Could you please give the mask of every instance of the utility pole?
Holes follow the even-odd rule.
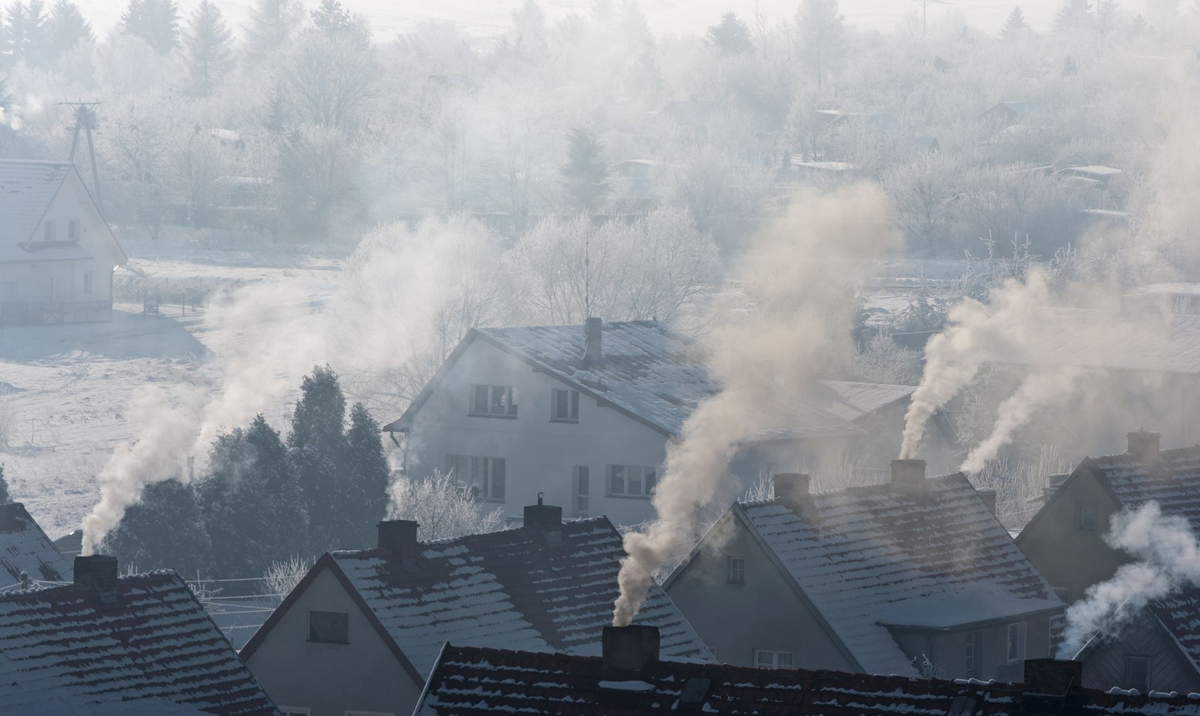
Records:
[[[98,101],[89,102],[77,101],[73,102],[65,101],[60,105],[72,107],[75,120],[72,143],[69,157],[69,161],[74,163],[81,128],[86,132],[96,202],[98,207],[103,215],[103,203],[94,150],[93,131],[96,127],[96,114],[93,108],[99,105]]]

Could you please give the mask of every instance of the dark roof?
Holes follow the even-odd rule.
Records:
[[[531,715],[618,716],[660,713],[706,713],[805,716],[945,716],[952,714],[999,716],[1010,714],[1145,714],[1149,716],[1193,716],[1200,711],[1198,701],[1185,697],[1142,697],[1074,688],[1068,697],[1038,698],[1038,707],[1022,685],[971,680],[945,680],[801,670],[771,670],[711,664],[653,663],[631,680],[606,679],[601,658],[453,646],[448,644],[441,654],[413,716],[473,716],[498,713],[518,713]],[[697,703],[683,703],[683,693],[694,690],[698,694]]]
[[[560,538],[552,542],[539,529],[523,528],[423,544],[415,567],[390,551],[377,549],[331,553],[325,565],[334,569],[373,617],[382,636],[401,651],[421,679],[429,673],[443,642],[599,655],[601,630],[612,622],[612,608],[618,594],[619,560],[625,556],[621,535],[605,517],[563,522]],[[663,653],[670,658],[712,660],[702,641],[661,588],[653,587],[638,622],[659,627]],[[286,601],[242,649],[243,658],[252,655],[291,602]],[[304,591],[298,586],[288,600]]]
[[[4,580],[0,587],[0,591],[18,587],[21,580],[21,574],[25,573],[33,583],[56,582],[70,582],[73,576],[71,561],[59,551],[20,502],[0,505],[0,580]]]
[[[274,715],[278,712],[184,582],[174,572],[166,571],[118,578],[116,602],[102,605],[96,592],[89,587],[72,585],[0,594],[0,703],[5,713],[90,713],[93,706],[101,707],[132,699],[151,699],[192,706],[212,714]]]
[[[556,379],[666,435],[679,435],[684,423],[699,402],[719,392],[721,385],[710,377],[704,361],[704,347],[655,321],[625,322],[605,322],[602,327],[602,361],[593,367],[582,364],[586,328],[582,325],[480,328],[471,330],[398,421],[385,426],[384,431],[407,431],[414,417],[467,347],[475,340],[483,340]],[[863,435],[865,431],[812,402],[786,406],[786,430],[758,437],[762,439],[796,439]]]
[[[919,490],[898,490],[885,484],[814,493],[799,510],[777,500],[735,504],[731,511],[760,543],[860,669],[868,673],[916,675],[917,670],[895,640],[889,627],[938,630],[1035,613],[1061,612],[1064,606],[961,473],[927,480]],[[668,588],[685,567],[679,568],[667,581]],[[692,554],[706,547],[703,540]]]

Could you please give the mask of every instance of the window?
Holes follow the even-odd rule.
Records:
[[[471,384],[470,396],[469,415],[474,416],[516,418],[518,411],[518,388],[511,386],[498,386]]]
[[[72,219],[68,223],[68,240],[74,242],[78,240],[78,236],[77,221]]]
[[[578,422],[579,406],[579,392],[574,390],[552,388],[552,409],[551,420],[557,422]]]
[[[456,486],[480,499],[496,501],[505,500],[506,474],[506,460],[501,458],[455,455],[447,455],[446,470],[451,476]]]
[[[1097,527],[1097,507],[1095,503],[1089,502],[1077,503],[1077,508],[1078,516],[1077,523],[1079,531],[1092,532],[1096,531]]]
[[[983,632],[969,632],[966,634],[965,657],[965,668],[968,676],[978,677],[982,674]]]
[[[309,636],[308,641],[312,642],[345,644],[349,644],[348,631],[348,613],[312,610],[309,614]]]
[[[656,468],[650,466],[608,465],[608,495],[613,496],[636,497],[650,497],[656,485]]]
[[[590,491],[589,468],[585,466],[573,466],[572,471],[572,511],[574,516],[587,516],[589,512],[589,497]]]
[[[281,706],[277,708],[283,716],[311,716],[311,709],[306,707],[285,706]]]
[[[93,291],[93,271],[85,271],[83,275],[83,294],[91,294]]]
[[[793,668],[794,662],[793,652],[757,649],[755,652],[755,664],[758,668],[773,669],[788,669]]]
[[[727,582],[731,584],[745,584],[745,560],[743,557],[731,556],[728,557],[727,574]]]
[[[1026,652],[1026,622],[1018,622],[1007,625],[1007,664],[1014,664],[1024,661]]]
[[[1150,658],[1143,656],[1125,656],[1125,675],[1123,689],[1136,689],[1143,694],[1148,693],[1150,687],[1149,680],[1149,670]]]
[[[47,242],[51,242],[55,241],[56,235],[56,230],[55,221],[51,220],[47,220],[43,225],[44,231],[43,240]]]

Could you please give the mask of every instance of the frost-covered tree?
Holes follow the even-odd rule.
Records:
[[[419,523],[418,540],[425,541],[455,538],[468,535],[489,533],[503,529],[504,519],[500,509],[484,512],[476,499],[456,486],[451,476],[437,472],[430,476],[400,481],[393,488],[389,519],[415,520]]]
[[[319,6],[311,12],[313,28],[316,32],[331,40],[342,39],[348,39],[360,47],[364,48],[370,43],[370,33],[363,18],[355,15],[343,7],[339,0],[321,0]]]
[[[244,28],[244,51],[248,63],[256,66],[282,49],[296,33],[303,21],[303,6],[300,0],[256,0],[250,7],[248,21]]]
[[[1013,41],[1027,37],[1032,33],[1019,6],[1014,6],[1007,19],[1000,33],[1000,39],[1008,41]]]
[[[4,477],[4,465],[0,463],[0,504],[6,504],[11,501],[9,491],[8,484]]]
[[[845,50],[845,39],[844,18],[840,13],[837,0],[803,0],[797,15],[799,49],[802,62],[812,75],[817,86],[822,87],[825,79],[830,72],[839,68],[844,58]]]
[[[343,540],[347,546],[368,547],[374,543],[376,523],[386,517],[388,497],[389,470],[382,442],[382,433],[379,425],[361,403],[356,403],[351,409],[349,429],[346,436],[346,451],[342,459],[341,472],[345,481],[344,490],[352,494],[347,502],[352,512],[349,516]]]
[[[210,0],[202,0],[190,18],[184,37],[189,72],[193,94],[206,98],[233,65],[232,35],[218,7]]]
[[[1064,0],[1055,20],[1055,31],[1059,33],[1070,33],[1094,30],[1094,21],[1089,0]]]
[[[1120,22],[1120,16],[1116,0],[1097,0],[1095,9],[1094,26],[1096,32],[1100,37],[1105,37],[1116,30]]]
[[[344,431],[346,403],[337,375],[328,366],[317,367],[302,381],[300,398],[294,410],[288,444],[309,519],[310,542],[318,550],[356,547],[348,541],[355,519],[356,496],[346,474],[340,469],[348,448]]]
[[[574,128],[568,135],[567,162],[560,171],[560,180],[571,207],[579,212],[594,213],[602,206],[608,190],[608,170],[603,154],[603,148],[595,134],[586,128]]]
[[[174,0],[131,0],[121,19],[122,27],[132,35],[141,39],[153,48],[160,55],[168,54],[179,45],[178,8]]]
[[[354,129],[362,118],[368,101],[374,94],[377,69],[371,52],[365,50],[352,38],[340,35],[331,38],[319,33],[304,33],[287,60],[283,74],[283,81],[292,110],[307,124],[337,128],[346,131]]]
[[[264,573],[261,591],[278,603],[282,603],[283,599],[297,586],[307,573],[311,566],[308,560],[296,555],[294,555],[286,560],[273,562]]]
[[[753,48],[753,43],[748,25],[732,11],[726,11],[722,16],[721,21],[708,29],[707,42],[721,53],[727,55],[735,55],[750,52]]]
[[[280,149],[278,175],[280,198],[285,214],[286,226],[298,237],[336,237],[349,226],[353,226],[353,216],[359,207],[359,166],[356,147],[344,132],[333,126],[304,126],[294,132]]]
[[[77,5],[69,0],[58,0],[53,7],[48,21],[47,32],[51,50],[56,59],[65,53],[73,49],[81,43],[93,41],[92,25],[83,18]]]
[[[191,486],[171,479],[148,485],[139,501],[128,508],[117,527],[106,536],[102,548],[104,552],[116,555],[124,564],[136,564],[142,571],[166,568],[174,569],[186,578],[193,578],[198,572],[206,575],[212,573],[212,544],[205,525],[196,494]]]

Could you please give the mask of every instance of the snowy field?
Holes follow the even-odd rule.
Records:
[[[142,304],[117,304],[112,323],[0,330],[0,455],[13,498],[23,502],[52,538],[74,530],[98,496],[94,477],[117,445],[136,437],[140,428],[127,413],[130,400],[141,386],[158,386],[170,391],[194,386],[210,391],[217,377],[210,358],[214,347],[235,345],[247,337],[244,327],[236,331],[188,310],[186,317],[178,305],[163,304],[161,316],[142,316]],[[191,262],[180,259],[132,260],[131,267],[148,279],[207,286],[240,285],[266,281],[298,287],[313,308],[319,307],[335,288],[338,275],[336,262],[296,256],[275,256],[251,262],[245,256],[210,254]],[[268,411],[268,419],[279,428],[291,397]]]
[[[522,5],[525,0],[442,0],[436,3],[425,0],[343,0],[344,6],[368,18],[377,40],[383,40],[428,21],[449,21],[462,26],[474,36],[485,38],[499,34],[509,25],[512,11]],[[799,0],[638,0],[654,32],[661,34],[702,34],[728,9],[746,18],[753,17],[757,7],[770,21],[793,17]],[[1039,32],[1050,31],[1061,0],[929,0],[926,8],[931,26],[948,16],[959,14],[969,23],[987,31],[997,31],[1015,3],[1021,6],[1030,25]],[[904,21],[905,17],[920,11],[921,0],[840,0],[840,7],[849,24],[876,30],[891,30]],[[79,5],[98,31],[105,32],[118,21],[127,3],[123,0],[82,0]],[[594,0],[541,0],[540,4],[552,21],[572,13],[587,13]],[[244,23],[252,0],[216,0],[233,25],[239,27]],[[1131,14],[1144,10],[1145,0],[1121,0],[1120,9]],[[199,0],[180,0],[179,4],[184,14],[190,13]],[[1185,0],[1181,5],[1188,8],[1194,4]]]

